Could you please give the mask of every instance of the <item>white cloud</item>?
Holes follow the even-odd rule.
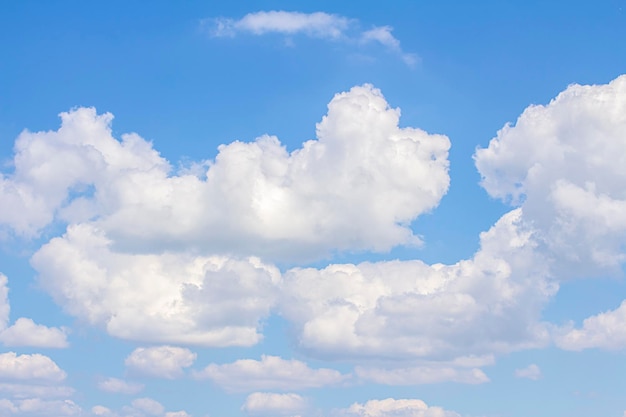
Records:
[[[396,245],[420,243],[409,222],[438,205],[449,184],[447,153],[450,141],[444,136],[430,135],[418,129],[398,127],[400,110],[390,108],[379,90],[367,85],[334,96],[327,114],[317,126],[318,139],[305,142],[302,148],[289,154],[276,138],[265,136],[252,143],[236,142],[221,146],[204,179],[185,174],[171,174],[169,165],[149,144],[136,135],[123,135],[120,143],[110,135],[111,114],[97,116],[94,109],[79,109],[61,115],[63,122],[59,131],[21,134],[16,143],[15,173],[5,181],[27,198],[3,219],[16,233],[35,234],[55,219],[69,222],[66,233],[43,246],[30,261],[38,273],[39,283],[67,312],[92,324],[104,326],[112,336],[158,343],[197,344],[209,346],[252,345],[260,340],[259,325],[274,303],[280,271],[253,258],[240,259],[250,254],[293,260],[320,257],[334,250],[366,250],[385,251]],[[41,200],[41,213],[25,203],[35,196]],[[229,256],[197,256],[198,253],[220,253]],[[12,221],[20,214],[22,221]]]
[[[66,373],[58,367],[58,365],[48,357],[40,354],[36,354],[28,355],[29,354],[18,355],[14,352],[7,352],[0,354],[0,379],[7,380],[25,381],[58,382],[63,381],[66,377]]]
[[[454,382],[468,384],[479,384],[489,382],[489,379],[482,370],[477,368],[465,369],[446,366],[418,366],[420,367],[392,368],[380,368],[356,367],[355,370],[356,375],[363,380],[388,385],[407,385],[430,384],[445,382]]]
[[[536,364],[532,364],[525,368],[515,370],[515,376],[518,378],[525,378],[533,380],[537,380],[541,378],[542,374],[540,368]]]
[[[163,414],[165,410],[163,406],[158,402],[150,398],[139,398],[132,401],[131,404],[134,409],[145,413],[149,415],[159,415]]]
[[[195,372],[195,376],[200,379],[209,379],[216,384],[229,391],[280,390],[293,390],[331,385],[337,385],[351,376],[343,375],[336,370],[323,368],[317,369],[309,368],[306,363],[296,360],[286,360],[279,357],[263,355],[260,361],[249,359],[238,360],[229,364],[211,364],[201,371]]]
[[[472,355],[486,355],[545,345],[550,341],[546,326],[540,322],[540,310],[558,288],[550,282],[545,260],[536,250],[532,234],[520,223],[521,211],[515,210],[503,216],[488,232],[481,233],[481,248],[472,258],[453,265],[427,265],[420,261],[394,261],[353,265],[331,265],[323,269],[292,269],[284,274],[281,306],[281,314],[297,326],[299,346],[312,355],[331,358],[413,359],[447,361]]]
[[[95,405],[97,406],[92,407],[91,412],[93,415],[98,416],[105,416],[107,417],[116,415],[108,408],[100,405]]]
[[[626,260],[626,163],[624,148],[626,141],[626,74],[605,85],[582,86],[572,84],[547,105],[531,105],[521,115],[514,126],[506,125],[490,143],[487,148],[477,150],[475,157],[476,165],[482,176],[482,184],[492,197],[508,200],[523,207],[524,220],[536,228],[540,243],[555,261],[553,268],[561,280],[574,276],[589,276],[614,271]]]
[[[7,327],[9,320],[10,310],[10,306],[8,298],[8,294],[9,290],[7,285],[8,283],[8,279],[4,274],[0,273],[0,333]]]
[[[623,349],[626,345],[626,300],[617,308],[585,319],[582,324],[582,328],[574,328],[573,324],[559,328],[555,333],[555,341],[558,346],[564,349],[578,351],[591,348],[599,348],[611,350]]]
[[[52,328],[34,323],[30,318],[19,318],[14,324],[0,333],[0,341],[6,346],[25,346],[51,348],[64,348],[69,346],[65,329]]]
[[[215,25],[211,32],[213,36],[232,36],[239,32],[248,32],[257,35],[261,35],[269,33],[277,33],[291,35],[301,33],[311,37],[336,39],[342,37],[350,22],[348,18],[322,12],[306,13],[279,11],[262,11],[248,14],[239,20],[223,18],[208,20]]]
[[[389,398],[382,400],[369,400],[365,404],[355,403],[347,409],[342,410],[338,410],[338,415],[348,417],[352,416],[371,417],[461,417],[458,413],[445,410],[439,407],[428,406],[425,402],[415,399],[398,399]]]
[[[208,27],[210,34],[215,37],[232,37],[240,33],[246,33],[256,35],[263,35],[274,33],[289,36],[301,34],[313,38],[364,44],[375,42],[380,44],[391,51],[399,54],[407,65],[412,66],[418,61],[415,54],[403,53],[399,40],[392,35],[392,28],[388,26],[379,26],[362,32],[358,28],[358,21],[334,14],[330,14],[322,12],[308,13],[281,11],[261,11],[254,13],[250,13],[238,20],[227,18],[206,19],[202,21],[203,26]]]
[[[26,417],[27,416],[78,416],[82,415],[82,410],[77,404],[70,400],[45,400],[37,398],[19,400],[0,400],[0,411],[7,410],[13,414]]]
[[[39,381],[33,381],[38,383],[0,383],[0,392],[12,398],[24,399],[31,398],[67,398],[74,394],[74,389],[68,386],[56,385],[52,385],[54,382],[42,383]]]
[[[166,346],[158,346],[160,347],[142,348],[137,348],[126,358],[125,364],[130,371],[137,374],[156,377],[172,379],[179,377],[183,375],[183,369],[191,366],[198,355],[185,348]]]
[[[393,28],[389,26],[383,26],[379,27],[374,27],[373,29],[366,31],[361,34],[361,41],[367,43],[372,42],[376,42],[401,55],[405,63],[410,66],[413,66],[417,63],[418,59],[415,54],[405,53],[401,50],[400,42],[392,33]]]
[[[8,327],[10,310],[10,304],[8,298],[8,278],[0,272],[0,342],[9,347],[20,346],[55,348],[64,348],[68,346],[66,329],[52,328],[34,323],[32,319],[26,318],[19,318],[12,326]]]
[[[98,382],[98,388],[106,392],[127,394],[131,395],[136,394],[144,389],[144,385],[139,383],[131,382],[116,378],[110,377]]]
[[[118,253],[111,251],[112,242],[93,227],[83,225],[70,227],[63,238],[56,238],[40,249],[31,262],[39,272],[39,282],[67,312],[92,324],[105,326],[109,334],[126,339],[165,343],[194,344],[210,346],[254,345],[261,337],[257,330],[261,318],[267,316],[275,298],[275,282],[281,278],[277,268],[266,265],[256,259],[235,260],[220,256],[205,257],[174,253],[165,253],[158,255],[141,255]],[[91,280],[83,279],[87,274]]]
[[[290,393],[280,394],[276,393],[256,392],[248,395],[241,409],[250,415],[268,415],[275,416],[294,415],[306,409],[307,405],[307,400],[298,394]]]
[[[165,417],[190,417],[192,416],[185,411],[183,410],[179,411],[173,412],[167,412],[165,413]]]

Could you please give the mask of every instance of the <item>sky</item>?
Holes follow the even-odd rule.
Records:
[[[528,1],[425,2],[249,1],[24,1],[0,4],[0,416],[147,417],[549,417],[626,416],[626,283],[626,0],[552,2]]]

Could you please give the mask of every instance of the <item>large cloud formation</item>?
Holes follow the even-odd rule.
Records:
[[[218,155],[202,175],[174,171],[150,144],[135,134],[123,135],[121,142],[111,136],[111,114],[97,115],[94,109],[81,108],[61,115],[62,125],[58,131],[34,133],[24,131],[17,140],[14,173],[1,178],[0,195],[14,203],[0,207],[0,221],[17,235],[36,236],[50,224],[67,223],[66,233],[47,242],[30,261],[39,274],[39,282],[68,313],[105,328],[115,337],[154,342],[213,346],[252,345],[260,340],[259,325],[275,303],[281,277],[278,269],[254,256],[269,260],[316,259],[333,251],[360,250],[386,251],[397,245],[420,243],[409,224],[418,216],[434,208],[448,189],[448,138],[408,127],[399,128],[400,110],[390,108],[380,91],[367,84],[336,95],[328,105],[328,113],[317,126],[317,138],[289,154],[276,137],[264,136],[251,143],[236,142],[220,146]]]

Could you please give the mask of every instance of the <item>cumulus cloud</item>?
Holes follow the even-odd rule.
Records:
[[[110,334],[122,338],[159,343],[196,344],[211,346],[249,346],[260,340],[259,324],[274,304],[281,272],[249,255],[292,260],[321,257],[333,250],[364,250],[385,251],[397,245],[420,243],[409,224],[418,216],[434,208],[448,189],[448,138],[408,127],[399,128],[400,110],[390,108],[380,91],[367,84],[336,95],[328,106],[328,113],[317,126],[317,139],[305,142],[302,147],[289,154],[275,137],[264,136],[251,143],[235,142],[222,146],[203,177],[172,173],[169,165],[148,143],[135,134],[123,135],[121,143],[111,136],[111,114],[97,115],[93,109],[78,109],[61,115],[62,125],[58,131],[34,133],[24,131],[16,141],[15,172],[2,180],[22,199],[20,204],[0,207],[8,212],[0,220],[19,234],[36,234],[52,222],[68,222],[66,233],[44,245],[31,259],[41,286],[69,313],[92,324],[104,326]],[[27,202],[35,198],[42,201],[34,207]]]
[[[248,415],[261,416],[267,415],[276,416],[295,415],[304,410],[307,406],[307,400],[298,394],[290,393],[280,394],[276,393],[256,392],[248,395],[242,408]]]
[[[527,367],[515,370],[515,376],[518,378],[524,378],[533,380],[537,380],[541,378],[542,374],[540,368],[536,364],[532,364]]]
[[[323,269],[291,269],[284,274],[280,312],[297,327],[299,346],[317,357],[378,359],[385,358],[392,361],[402,359],[448,361],[473,355],[480,356],[545,345],[550,341],[545,324],[540,322],[541,308],[558,289],[550,280],[545,261],[536,248],[532,233],[520,222],[522,214],[519,209],[507,213],[487,232],[481,234],[481,248],[472,259],[461,261],[453,265],[428,265],[420,261],[392,261],[373,263],[331,265]]]
[[[179,411],[165,411],[165,407],[155,400],[150,398],[145,397],[133,400],[130,405],[123,406],[118,412],[104,406],[100,405],[93,406],[91,410],[91,415],[99,417],[146,417],[150,416],[167,417],[190,417],[192,416],[183,410]]]
[[[317,126],[317,140],[306,141],[301,148],[289,154],[276,137],[262,136],[252,143],[235,142],[219,147],[219,152],[202,179],[189,174],[172,175],[169,163],[160,157],[150,144],[136,135],[122,135],[122,143],[111,137],[111,114],[97,115],[94,109],[81,108],[61,115],[62,125],[58,131],[35,133],[24,131],[16,141],[15,172],[4,180],[21,200],[13,205],[2,205],[6,213],[0,220],[17,233],[33,235],[55,219],[77,224],[92,224],[116,241],[116,247],[134,251],[196,249],[216,253],[263,256],[269,258],[319,257],[333,250],[364,250],[385,251],[396,245],[415,243],[419,240],[408,226],[417,216],[434,208],[448,189],[448,137],[431,135],[419,129],[398,127],[400,111],[389,107],[380,91],[367,84],[336,95],[328,106],[328,113]],[[30,206],[26,201],[35,198],[42,200],[40,206]]]
[[[514,126],[506,125],[490,142],[487,148],[477,150],[475,156],[476,165],[482,176],[482,184],[490,195],[521,206],[523,213],[523,222],[533,228],[539,250],[551,259],[550,267],[555,277],[562,280],[578,277],[593,277],[620,272],[626,257],[626,150],[626,74],[604,85],[571,85],[548,104],[530,106],[521,115]],[[594,347],[616,349],[626,347],[626,308],[623,303],[618,309],[589,317],[578,329],[571,323],[555,330],[555,342],[564,349],[577,350]]]
[[[339,371],[324,368],[316,369],[309,368],[306,363],[296,360],[286,360],[276,356],[269,356],[263,355],[260,361],[249,359],[238,360],[229,364],[211,364],[201,371],[195,373],[196,378],[203,379],[209,379],[214,383],[229,391],[280,390],[293,390],[339,384],[350,377],[350,375],[342,375]]]
[[[119,393],[132,395],[137,393],[143,390],[144,385],[139,383],[131,382],[116,378],[110,377],[98,382],[98,388],[103,391],[114,393]]]
[[[618,350],[626,347],[626,299],[618,308],[589,317],[584,320],[581,327],[576,329],[572,323],[558,329],[555,333],[555,340],[557,345],[564,349],[578,351],[591,348],[598,348],[610,350]]]
[[[66,377],[66,373],[58,367],[58,365],[48,357],[40,354],[34,354],[30,355],[26,354],[18,355],[14,352],[7,352],[0,354],[0,379],[5,380],[28,381],[32,380],[37,381],[55,383],[63,381]]]
[[[54,348],[64,348],[69,346],[65,329],[52,328],[34,323],[32,319],[26,318],[19,318],[14,324],[0,333],[0,341],[6,346],[24,346]]]
[[[618,268],[626,258],[623,248],[626,244],[626,157],[624,151],[626,144],[626,74],[605,85],[584,86],[575,84],[570,86],[547,105],[534,105],[527,108],[518,119],[515,125],[506,125],[490,142],[487,148],[477,150],[475,156],[476,165],[482,176],[482,184],[490,195],[523,206],[524,220],[536,228],[542,244],[555,260],[555,269],[559,271],[559,278],[594,275]]]
[[[23,346],[53,348],[64,348],[68,346],[66,329],[53,328],[34,323],[32,319],[26,318],[18,318],[12,326],[7,327],[9,322],[10,304],[8,298],[8,278],[0,272],[0,342],[9,347]]]
[[[145,413],[149,415],[159,415],[163,414],[165,410],[163,406],[158,402],[150,398],[139,398],[132,401],[131,406],[135,409]]]
[[[236,260],[220,256],[203,257],[177,253],[149,254],[129,254],[112,252],[112,241],[90,225],[71,226],[63,237],[54,239],[39,250],[30,261],[39,272],[39,282],[67,312],[95,325],[103,325],[111,335],[126,339],[165,343],[195,344],[208,346],[253,345],[262,337],[258,332],[260,318],[267,316],[275,298],[275,283],[281,278],[278,269],[267,265],[255,258]]]
[[[256,35],[264,35],[273,33],[288,36],[301,34],[313,38],[324,39],[349,43],[378,43],[393,52],[399,54],[407,65],[412,66],[418,61],[415,54],[403,52],[399,41],[392,33],[393,29],[389,26],[378,26],[368,30],[361,31],[357,20],[323,12],[307,13],[283,11],[261,11],[247,14],[239,20],[227,18],[206,19],[202,21],[204,27],[208,28],[210,35],[216,37],[233,37],[238,34],[245,33]]]
[[[342,410],[338,410],[337,415],[344,417],[358,416],[365,417],[461,417],[458,413],[445,410],[439,407],[429,406],[423,401],[415,399],[398,399],[389,398],[382,400],[369,400],[365,404],[355,403],[347,409]]]
[[[179,377],[183,375],[183,369],[191,366],[198,355],[185,348],[166,346],[158,346],[160,347],[142,348],[137,348],[126,358],[125,363],[126,367],[133,373],[149,376],[172,379]]]

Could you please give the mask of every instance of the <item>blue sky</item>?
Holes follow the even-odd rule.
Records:
[[[149,2],[17,2],[0,7],[0,416],[219,417],[420,417],[625,416],[626,288],[623,277],[626,254],[626,77],[626,1],[593,2],[358,2]]]

